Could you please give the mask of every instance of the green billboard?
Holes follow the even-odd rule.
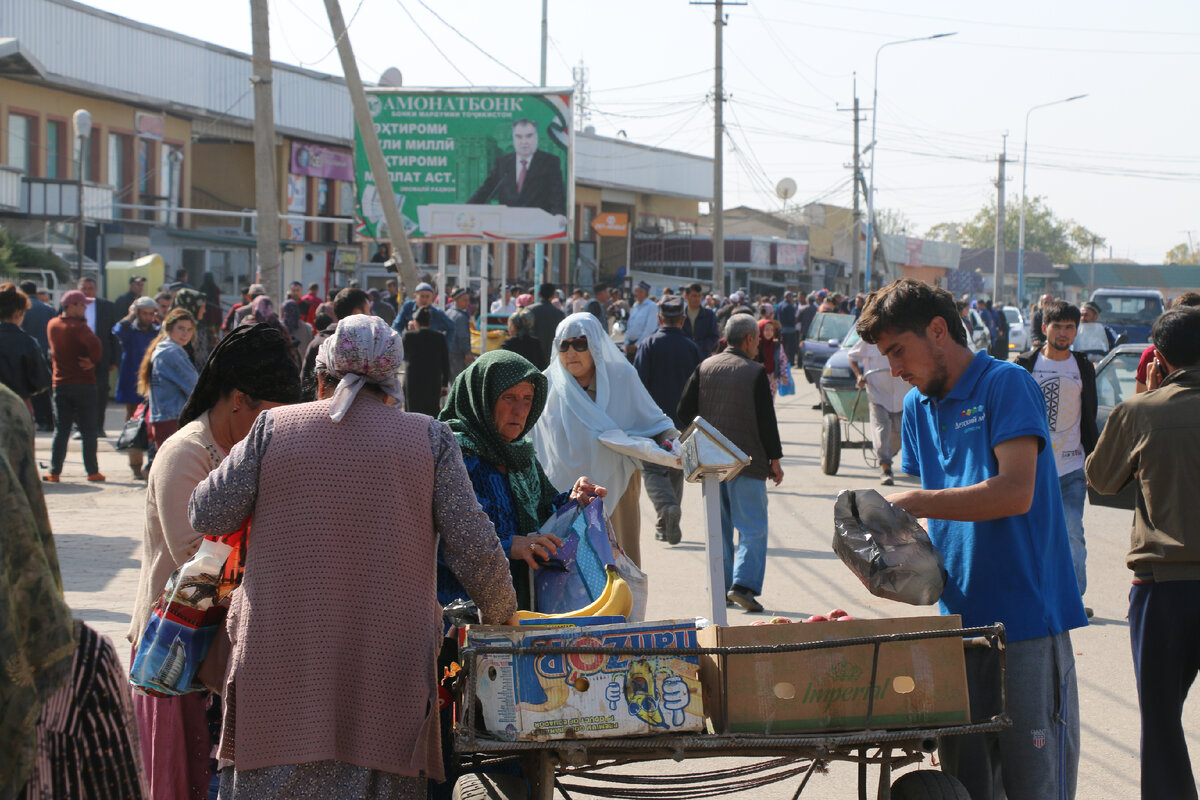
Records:
[[[412,238],[466,241],[568,241],[573,199],[571,90],[426,90],[377,88],[367,90],[368,106],[408,235]],[[387,238],[386,223],[357,125],[355,130],[356,234],[366,238]]]

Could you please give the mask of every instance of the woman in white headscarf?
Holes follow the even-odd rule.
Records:
[[[454,434],[445,423],[394,406],[402,391],[396,376],[404,357],[400,337],[378,316],[353,315],[343,319],[321,348],[316,368],[324,399],[262,412],[248,435],[192,494],[189,510],[193,529],[204,534],[231,530],[251,516],[244,581],[233,593],[226,624],[232,648],[224,679],[225,714],[219,756],[234,765],[221,770],[222,798],[356,797],[425,800],[428,778],[443,779],[434,658],[442,635],[440,606],[436,602],[435,569],[439,539],[445,560],[489,623],[515,622],[516,603],[507,560],[491,522],[479,506]]]
[[[603,504],[618,544],[634,562],[640,564],[640,514],[638,504],[641,487],[641,461],[600,442],[600,435],[619,431],[631,437],[652,439],[660,445],[680,436],[669,417],[658,407],[641,382],[636,371],[590,312],[571,314],[557,326],[552,351],[552,362],[545,372],[550,385],[545,409],[532,433],[539,460],[554,485],[570,485],[578,475],[588,475],[593,482],[609,489]]]

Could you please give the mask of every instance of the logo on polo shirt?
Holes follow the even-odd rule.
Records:
[[[955,430],[959,430],[967,427],[976,425],[983,422],[986,418],[985,407],[981,404],[976,406],[966,408],[959,413],[960,419],[955,424]]]

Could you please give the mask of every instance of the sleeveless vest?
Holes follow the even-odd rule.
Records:
[[[768,459],[758,433],[758,422],[753,400],[753,390],[759,374],[765,370],[762,365],[730,350],[703,360],[700,365],[698,413],[753,459],[738,475],[764,480],[770,475]]]

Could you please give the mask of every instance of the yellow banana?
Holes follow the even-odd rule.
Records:
[[[542,613],[522,610],[518,611],[518,618],[523,619],[537,619],[606,616],[628,616],[632,609],[633,601],[632,593],[627,583],[611,568],[607,570],[607,580],[605,588],[597,599],[587,606],[572,612],[564,613]]]

